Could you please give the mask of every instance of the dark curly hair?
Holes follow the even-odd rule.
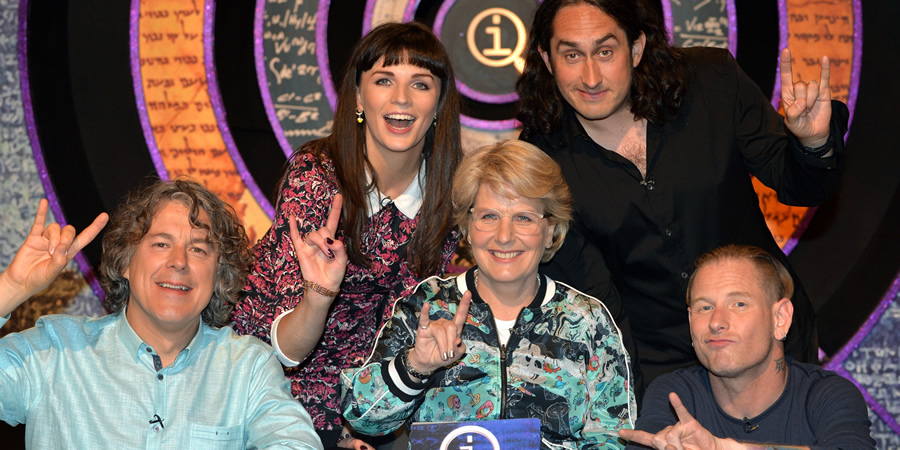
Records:
[[[449,55],[441,43],[428,27],[419,22],[385,23],[373,29],[358,42],[348,62],[348,67],[339,91],[331,136],[307,143],[292,156],[307,152],[332,159],[343,200],[344,235],[349,239],[347,250],[350,261],[357,265],[368,266],[368,259],[361,249],[361,242],[367,220],[367,194],[377,187],[377,179],[366,152],[366,126],[357,123],[356,108],[357,93],[362,74],[371,69],[382,57],[384,66],[408,64],[428,70],[440,80],[440,90],[434,125],[427,130],[423,152],[427,182],[424,188],[422,205],[417,226],[408,245],[407,259],[413,272],[421,277],[439,272],[442,244],[453,227],[449,194],[453,176],[462,157],[460,117],[460,99]],[[367,183],[367,173],[371,175],[371,180]]]
[[[552,52],[553,21],[561,9],[569,5],[585,4],[597,7],[612,18],[625,31],[630,49],[642,32],[647,38],[640,64],[633,70],[629,102],[629,110],[638,118],[646,119],[656,125],[676,118],[691,73],[680,50],[669,45],[667,31],[658,10],[647,0],[545,0],[537,8],[530,31],[523,72],[516,84],[516,89],[520,100],[517,118],[524,126],[523,137],[530,133],[547,134],[555,132],[562,127],[565,117],[565,101],[559,92],[553,76],[547,68],[541,54],[541,49]]]
[[[102,253],[100,269],[100,282],[106,294],[104,304],[110,312],[119,312],[124,308],[130,297],[129,281],[122,275],[129,265],[138,245],[150,229],[152,221],[157,212],[169,202],[177,202],[190,210],[189,219],[192,226],[206,230],[209,241],[218,252],[214,291],[209,303],[201,315],[203,321],[212,327],[222,327],[228,322],[239,292],[243,286],[252,257],[249,247],[249,239],[233,208],[199,183],[190,180],[180,179],[168,182],[157,181],[144,188],[132,193],[118,208],[102,240]]]

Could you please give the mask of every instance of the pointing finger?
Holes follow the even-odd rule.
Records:
[[[100,213],[89,226],[76,236],[68,253],[72,257],[80,251],[95,238],[108,222],[109,218],[108,214],[104,213]]]
[[[328,216],[326,224],[326,228],[330,231],[332,236],[335,236],[342,211],[342,194],[336,194],[333,200],[331,209]]]
[[[429,317],[430,309],[430,304],[427,302],[425,302],[422,307],[420,314],[418,323],[419,327],[419,330],[424,330],[428,328],[430,324],[430,315]]]
[[[780,62],[780,76],[782,91],[782,99],[784,100],[793,101],[793,96],[792,88],[793,86],[792,67],[791,52],[789,48],[786,48],[782,50]]]
[[[31,228],[30,233],[32,235],[40,236],[44,229],[48,207],[48,201],[45,199],[41,199],[38,208],[33,224]]]
[[[830,61],[827,56],[823,56],[821,62],[820,83],[820,93],[823,99],[830,101],[831,97],[830,90]]]
[[[468,312],[471,302],[472,293],[467,290],[463,295],[457,308],[456,314],[454,316],[454,322],[457,328],[458,332],[458,336],[461,336],[462,331],[465,324],[467,320]]]
[[[682,424],[686,424],[695,420],[685,407],[677,394],[672,391],[669,395],[670,402],[677,415],[679,420]]]

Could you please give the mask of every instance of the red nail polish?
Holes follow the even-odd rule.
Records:
[[[326,238],[326,243],[329,245],[333,245],[334,243],[334,241],[330,238]]]
[[[329,258],[330,259],[334,259],[335,256],[332,250],[331,251],[330,249],[326,252]]]

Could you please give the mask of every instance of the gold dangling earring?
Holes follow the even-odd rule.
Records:
[[[356,112],[357,119],[358,124],[362,124],[364,122],[363,113],[363,112],[357,109]]]
[[[433,121],[433,126],[437,127],[437,118],[435,114]]]

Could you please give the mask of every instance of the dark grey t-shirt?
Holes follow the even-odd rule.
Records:
[[[751,442],[803,446],[818,449],[872,449],[875,443],[870,434],[870,424],[864,399],[858,389],[848,380],[819,366],[792,361],[788,358],[789,370],[786,388],[777,401],[761,414],[747,420],[731,417],[719,407],[711,390],[708,373],[702,366],[679,370],[660,377],[649,386],[644,398],[642,413],[636,424],[636,429],[654,433],[679,421],[667,398],[670,392],[676,392],[688,411],[715,436],[730,438],[743,442]],[[633,444],[627,448],[644,448]]]

